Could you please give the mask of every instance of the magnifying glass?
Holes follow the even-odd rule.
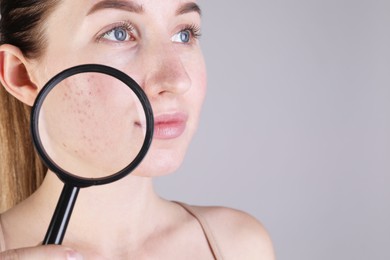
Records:
[[[64,184],[63,189],[46,234],[43,244],[61,244],[63,240],[80,188],[106,184],[116,181],[130,174],[140,163],[145,156],[152,142],[154,123],[152,109],[147,97],[139,85],[125,73],[111,67],[95,64],[87,64],[73,67],[65,70],[53,77],[42,89],[36,99],[31,114],[31,131],[34,145],[39,155],[48,168],[57,175]]]

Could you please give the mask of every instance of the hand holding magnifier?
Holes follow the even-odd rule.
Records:
[[[111,183],[125,177],[135,169],[145,156],[152,142],[154,126],[152,108],[145,94],[139,85],[125,73],[107,66],[94,64],[88,64],[70,68],[53,77],[44,87],[39,94],[32,109],[31,120],[31,130],[34,144],[38,153],[48,168],[53,172],[64,182],[64,186],[44,240],[43,244],[61,244],[80,188]]]

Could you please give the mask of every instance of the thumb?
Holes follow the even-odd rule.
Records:
[[[42,246],[26,248],[14,249],[6,251],[0,253],[0,260],[82,260],[83,258],[79,253],[72,249],[60,246],[54,245],[49,245],[47,246]]]

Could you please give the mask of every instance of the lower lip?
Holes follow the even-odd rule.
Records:
[[[182,135],[185,130],[186,126],[186,122],[181,120],[175,120],[177,121],[157,122],[155,123],[154,128],[154,138],[163,140],[172,139],[176,138]]]

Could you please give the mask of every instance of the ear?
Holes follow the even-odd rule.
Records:
[[[19,100],[28,105],[32,106],[37,95],[39,91],[36,85],[31,81],[30,76],[27,69],[27,61],[20,49],[12,45],[6,44],[0,46],[0,81],[3,86],[8,92]]]

